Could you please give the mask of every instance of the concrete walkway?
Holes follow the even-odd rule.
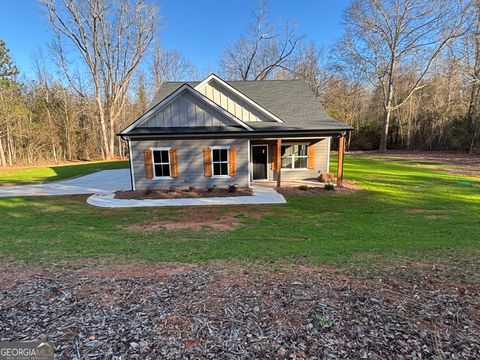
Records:
[[[52,182],[43,184],[10,186],[0,186],[0,197],[31,196],[49,196],[62,195],[95,194],[87,199],[88,203],[95,206],[106,207],[138,207],[171,206],[210,205],[267,204],[282,204],[286,202],[283,196],[279,194],[272,188],[253,186],[253,196],[201,198],[168,199],[150,200],[135,200],[115,199],[113,192],[120,190],[129,190],[131,186],[130,181],[129,169],[120,169],[118,170],[107,170],[101,171],[73,179]]]
[[[0,186],[0,197],[27,196],[40,196],[63,195],[88,194],[101,193],[111,193],[118,190],[127,189],[131,189],[129,169],[119,169],[117,170],[106,170],[67,180],[56,181],[44,184],[9,186]]]
[[[166,199],[149,199],[145,200],[123,199],[115,199],[113,193],[95,194],[88,198],[87,202],[92,205],[102,207],[154,207],[177,206],[187,206],[226,205],[273,204],[282,204],[286,203],[284,197],[271,188],[262,188],[252,187],[253,195],[251,196],[223,197],[200,198]]]

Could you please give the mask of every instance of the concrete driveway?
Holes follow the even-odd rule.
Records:
[[[87,175],[72,179],[52,182],[43,184],[10,186],[0,186],[0,197],[26,196],[65,195],[104,193],[110,193],[122,189],[129,190],[131,187],[129,169],[119,169],[117,170],[107,170],[101,171]]]

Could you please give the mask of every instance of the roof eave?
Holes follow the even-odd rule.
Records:
[[[265,131],[241,131],[219,132],[197,132],[187,133],[183,132],[175,133],[166,133],[162,132],[154,133],[139,133],[135,134],[129,133],[117,133],[118,136],[126,137],[139,140],[148,138],[169,139],[178,139],[187,138],[191,139],[196,138],[255,138],[276,137],[292,137],[315,136],[336,136],[345,135],[353,129],[349,126],[344,128],[332,129],[309,129]]]

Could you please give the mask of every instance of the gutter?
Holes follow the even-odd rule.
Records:
[[[116,134],[122,138],[125,136],[132,140],[163,139],[168,139],[172,140],[177,139],[206,139],[229,138],[264,139],[267,137],[275,138],[290,137],[326,136],[344,136],[354,128],[350,128],[346,128],[334,130],[305,130],[273,131],[235,132],[237,131],[216,133],[208,132],[200,132],[170,133],[172,134],[164,133],[154,133],[150,134],[146,133],[142,134]]]

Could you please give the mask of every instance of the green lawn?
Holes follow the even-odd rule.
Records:
[[[169,261],[192,262],[214,260],[238,260],[242,261],[322,263],[340,265],[350,263],[369,263],[397,258],[416,259],[423,257],[447,257],[451,259],[478,260],[480,241],[480,179],[456,175],[429,169],[415,167],[413,163],[388,162],[350,156],[346,158],[345,173],[347,178],[357,181],[365,190],[351,194],[289,197],[286,205],[253,207],[109,209],[96,208],[85,204],[85,197],[0,198],[0,248],[4,256],[35,262],[96,257],[139,259],[149,261]],[[226,216],[232,216],[241,226],[229,231],[211,231],[206,228],[193,230],[166,230],[158,227],[142,232],[142,225],[166,220],[193,219],[205,215],[221,220]],[[131,224],[141,224],[133,230]]]
[[[5,185],[42,183],[43,182],[59,180],[76,177],[103,170],[124,168],[128,168],[128,161],[94,161],[92,162],[83,162],[75,164],[62,165],[58,166],[42,166],[27,168],[19,168],[0,170],[0,186]]]

